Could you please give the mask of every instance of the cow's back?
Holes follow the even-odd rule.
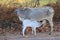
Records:
[[[33,20],[38,20],[43,19],[49,17],[53,14],[53,13],[50,11],[54,9],[50,9],[50,7],[43,7],[41,8],[35,8],[31,9],[31,13],[27,16]]]

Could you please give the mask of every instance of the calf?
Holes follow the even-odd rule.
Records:
[[[23,27],[22,33],[23,31],[23,36],[25,36],[25,34],[24,33],[27,27],[31,27],[32,29],[32,35],[34,30],[35,35],[34,33],[35,36],[36,34],[36,28],[41,26],[42,25],[47,21],[45,20],[42,21],[44,22],[40,22],[33,20],[35,21],[32,20],[26,19],[22,21],[23,23],[22,27]]]

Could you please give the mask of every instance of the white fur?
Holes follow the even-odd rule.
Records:
[[[25,34],[24,33],[27,27],[32,27],[32,34],[34,30],[35,36],[36,34],[36,28],[41,26],[41,25],[45,23],[45,20],[43,20],[42,24],[41,22],[33,21],[28,19],[24,19],[26,20],[23,20],[23,27],[22,25],[23,28],[22,33],[23,31],[23,36],[25,36]]]

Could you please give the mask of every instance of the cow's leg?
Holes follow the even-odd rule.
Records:
[[[52,18],[49,18],[48,20],[51,27],[51,29],[49,30],[51,30],[49,34],[51,34],[53,31],[53,22]]]

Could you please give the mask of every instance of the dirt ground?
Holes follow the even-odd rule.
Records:
[[[58,40],[59,39],[60,40],[60,32],[53,32],[53,34],[52,35],[48,35],[48,33],[37,33],[37,35],[35,36],[32,34],[28,34],[24,37],[18,33],[19,34],[12,34],[8,33],[4,36],[0,36],[0,40],[54,40],[52,39]]]

